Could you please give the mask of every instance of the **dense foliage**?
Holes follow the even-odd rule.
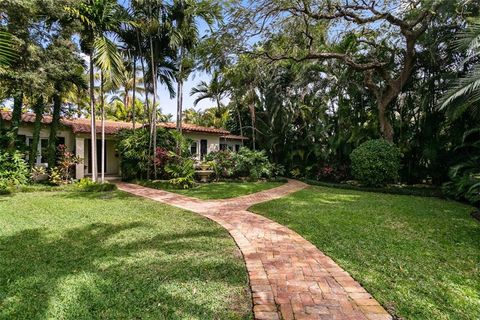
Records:
[[[168,175],[170,184],[181,189],[187,189],[193,186],[195,182],[194,178],[195,176],[195,162],[193,159],[179,156],[172,152],[169,155],[169,157],[164,169],[165,173]]]
[[[164,166],[162,162],[163,158],[162,154],[157,150],[155,157],[151,152],[150,143],[150,133],[146,130],[139,129],[141,130],[122,130],[117,135],[118,140],[117,149],[119,155],[122,175],[124,179],[146,178],[152,174],[154,169],[153,164],[154,163],[153,159],[157,159],[157,164],[162,164],[157,167],[157,174],[161,174],[163,166]],[[158,147],[167,150],[174,151],[176,147],[176,136],[170,131],[158,128],[156,140],[157,138]]]
[[[213,170],[217,179],[222,178],[248,178],[252,180],[257,180],[263,178],[269,178],[276,177],[283,174],[283,167],[279,165],[276,165],[269,161],[269,159],[265,151],[256,151],[245,148],[240,148],[239,152],[233,152],[228,150],[210,153],[207,157],[207,159]]]
[[[19,152],[0,151],[0,193],[8,193],[10,188],[18,187],[24,185],[28,182],[28,169],[27,165],[22,156]]]
[[[401,156],[397,148],[392,144],[382,139],[368,141],[362,144],[351,153],[351,161],[352,173],[354,177],[367,186],[382,186],[389,182],[394,182],[398,177],[398,172],[400,168],[400,158]]]

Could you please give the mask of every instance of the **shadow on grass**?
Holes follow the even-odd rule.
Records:
[[[237,313],[225,310],[226,303],[216,300],[216,293],[226,286],[245,287],[245,271],[242,264],[215,254],[205,238],[225,238],[221,230],[207,231],[203,230],[171,234],[156,234],[151,237],[131,236],[154,226],[141,222],[116,224],[97,223],[67,230],[60,235],[53,235],[45,229],[29,229],[0,239],[0,319],[60,318],[65,319],[121,319],[141,318],[174,319],[192,318],[209,319],[221,318],[238,319],[246,317],[247,309]]]

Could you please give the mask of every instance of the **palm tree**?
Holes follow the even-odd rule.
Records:
[[[2,66],[9,65],[13,60],[16,56],[16,54],[14,50],[13,50],[11,34],[7,32],[0,32],[0,67]]]
[[[216,103],[216,105],[219,110],[223,106],[221,101],[224,97],[226,93],[226,88],[225,81],[223,81],[217,73],[215,73],[210,83],[204,82],[206,81],[201,81],[198,85],[191,90],[190,95],[198,95],[194,101],[194,106],[197,106],[198,103],[203,100],[208,99]]]
[[[178,71],[176,76],[177,86],[177,129],[180,133],[183,130],[181,125],[183,110],[183,83],[188,77],[193,68],[193,52],[199,41],[199,32],[196,19],[201,19],[206,22],[208,26],[212,25],[219,15],[218,6],[213,6],[210,0],[174,0],[170,9],[171,19],[174,25],[171,36],[171,44],[177,51]]]
[[[110,0],[88,0],[87,2],[78,4],[78,7],[67,7],[67,10],[82,23],[83,29],[81,32],[81,45],[82,49],[89,57],[89,80],[90,102],[91,130],[91,148],[92,180],[97,181],[98,178],[96,138],[96,121],[94,85],[94,73],[95,66],[99,67],[102,72],[106,72],[113,81],[117,81],[123,67],[123,61],[115,42],[108,37],[119,31],[120,25],[126,21],[122,8],[116,1]],[[102,106],[102,155],[101,159],[102,169],[102,182],[104,182],[105,137],[104,130],[104,109]],[[104,101],[103,96],[100,101]]]
[[[456,119],[465,113],[467,110],[472,109],[473,113],[479,115],[480,111],[479,105],[480,99],[480,64],[476,64],[470,72],[464,77],[460,78],[453,82],[452,88],[446,93],[440,101],[440,108],[444,109],[450,106],[448,113],[452,119]],[[457,49],[464,50],[469,54],[465,62],[471,61],[480,56],[480,18],[476,18],[464,32],[460,33],[454,45]]]

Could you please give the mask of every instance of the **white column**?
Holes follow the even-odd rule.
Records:
[[[85,166],[84,161],[86,161],[85,152],[85,139],[76,137],[75,140],[75,153],[82,161],[81,163],[76,165],[76,173],[75,177],[76,179],[80,179],[84,178],[85,172]]]

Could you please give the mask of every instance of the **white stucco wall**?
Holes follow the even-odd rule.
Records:
[[[185,131],[184,136],[192,140],[197,142],[197,156],[199,159],[200,155],[200,141],[203,140],[207,140],[207,154],[211,152],[218,151],[220,146],[220,140],[219,135],[202,133],[196,133],[186,132]]]

